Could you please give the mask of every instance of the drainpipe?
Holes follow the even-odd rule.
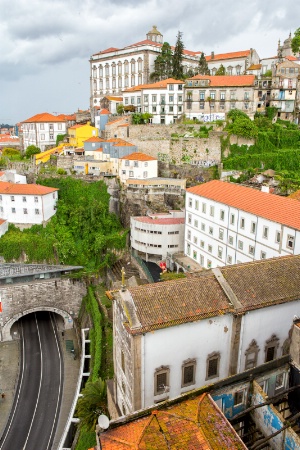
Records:
[[[240,373],[241,365],[241,361],[242,349],[244,333],[245,318],[245,314],[244,316],[243,314],[241,323],[240,338],[240,342],[239,347],[240,345],[239,351],[238,362],[237,369],[237,373]]]

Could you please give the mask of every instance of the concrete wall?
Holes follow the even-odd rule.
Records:
[[[66,318],[67,322],[74,317],[77,317],[81,304],[82,298],[86,293],[86,289],[85,284],[80,281],[66,278],[54,278],[56,279],[40,280],[29,282],[0,286],[0,295],[3,309],[0,320],[0,331],[2,331],[2,340],[11,340],[10,329],[13,323],[28,312],[40,310],[57,310],[58,313],[63,313]],[[74,325],[70,321],[70,327]]]

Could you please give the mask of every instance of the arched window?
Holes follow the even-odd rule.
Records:
[[[277,352],[279,345],[279,339],[274,333],[269,340],[266,341],[265,350],[265,362],[268,362],[273,360],[277,358]]]
[[[124,62],[124,73],[127,74],[129,73],[129,64],[127,60]]]
[[[245,352],[245,370],[253,368],[257,366],[257,364],[258,354],[260,350],[258,345],[257,344],[256,340],[252,340],[249,346]]]
[[[135,61],[133,58],[131,61],[131,73],[135,73]]]

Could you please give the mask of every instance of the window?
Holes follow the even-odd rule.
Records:
[[[145,171],[143,173],[143,178],[147,178],[148,177],[148,173],[149,172]]]
[[[27,199],[24,195],[22,198],[23,203],[24,202],[28,201],[27,200]]]
[[[178,102],[182,102],[182,95],[178,95]]]
[[[223,240],[224,234],[224,230],[221,228],[219,228],[219,239],[222,240]]]
[[[208,356],[207,360],[206,375],[206,379],[214,378],[219,376],[219,369],[220,353],[217,353],[215,352],[209,355]]]
[[[211,268],[212,264],[213,263],[209,260],[207,260],[207,268]]]
[[[214,206],[210,206],[210,216],[212,216],[213,218],[214,214]]]
[[[276,232],[275,241],[276,243],[280,243],[281,241],[281,232],[279,231]]]
[[[273,334],[270,339],[266,341],[265,350],[265,362],[268,362],[273,360],[276,359],[277,354],[277,350],[279,346],[279,340],[276,335]]]
[[[161,366],[161,367],[155,370],[154,381],[154,395],[160,395],[165,393],[168,392],[169,384],[169,374],[170,370],[169,367],[165,366]]]
[[[27,208],[24,208],[23,211],[24,214],[28,214]]]
[[[242,218],[240,220],[240,228],[243,229],[245,228],[245,220],[246,219]]]
[[[218,246],[218,258],[222,258],[223,248],[220,246]]]
[[[187,255],[190,255],[190,249],[191,251],[190,245],[188,242],[187,247]]]
[[[233,245],[233,236],[229,236],[228,239],[229,244],[232,245]]]
[[[174,99],[173,95],[169,95],[169,103],[173,103]]]
[[[37,203],[38,201],[38,197],[34,197],[34,202]]]
[[[148,103],[148,98],[150,97],[148,95],[144,95],[144,103]]]
[[[45,140],[45,134],[41,134],[41,140]]]
[[[194,220],[194,227],[197,228],[198,228],[198,220]]]
[[[156,95],[152,95],[152,102],[155,103],[156,103]]]
[[[181,387],[184,387],[195,384],[196,361],[197,360],[192,359],[185,361],[182,366],[182,378]]]
[[[40,130],[44,130],[44,124],[40,124]]]
[[[193,254],[193,259],[197,260],[197,253],[194,249]]]
[[[148,163],[147,160],[144,164],[144,167],[148,167]]]
[[[232,264],[232,257],[233,256],[229,255],[228,254],[227,259],[228,264]]]
[[[10,198],[13,203],[15,200],[14,196],[11,196]]]
[[[195,210],[199,210],[199,201],[197,200],[195,200]]]
[[[173,110],[173,106],[169,106],[169,112],[173,112],[174,108]]]
[[[209,227],[209,234],[212,235],[213,235],[213,227]]]
[[[259,348],[257,344],[256,340],[252,340],[249,346],[245,352],[245,370],[251,369],[255,367],[256,367],[257,363]]]
[[[243,250],[243,243],[240,239],[238,242],[238,248],[241,250]]]
[[[189,198],[188,204],[190,208],[191,206],[192,208],[192,198]]]
[[[294,236],[288,235],[287,238],[287,248],[292,249],[294,249]]]
[[[156,106],[153,106],[152,108],[152,112],[155,113],[156,113],[157,109]]]
[[[200,242],[200,247],[203,248],[204,248],[204,242],[202,239]]]
[[[212,253],[212,245],[208,245],[208,252]]]
[[[261,259],[266,259],[266,252],[262,251],[261,252]]]
[[[133,171],[129,171],[129,177],[133,177],[134,176],[134,172]]]
[[[202,255],[200,255],[200,262],[201,266],[204,266],[204,256]]]
[[[202,213],[206,213],[206,203],[202,203]]]
[[[138,161],[134,161],[134,167],[139,167],[139,165]]]
[[[203,223],[201,223],[201,231],[205,231],[205,224]]]
[[[129,166],[129,160],[125,160],[125,166]]]
[[[14,208],[12,208],[12,213],[16,213],[16,209]]]
[[[276,375],[275,386],[275,390],[278,389],[283,388],[285,383],[285,374],[283,373],[279,373],[281,374]]]
[[[188,214],[188,223],[191,224],[192,222],[192,218],[191,214]]]
[[[263,238],[267,239],[268,237],[268,227],[264,226],[263,229]]]
[[[249,254],[254,255],[254,246],[249,245]]]
[[[235,217],[234,214],[231,214],[230,217],[230,224],[233,225],[234,225],[235,221]]]
[[[244,400],[245,390],[242,390],[235,392],[234,397],[234,406],[239,405],[244,403]]]
[[[253,222],[251,224],[251,233],[255,233],[256,231],[256,224],[257,223]]]
[[[221,210],[220,213],[220,220],[224,221],[225,214],[224,210]]]
[[[39,209],[35,209],[35,214],[38,215],[40,214]]]
[[[193,239],[194,244],[196,244],[197,246],[198,240],[196,236],[195,235]]]
[[[174,91],[174,85],[172,84],[169,85],[169,90]]]

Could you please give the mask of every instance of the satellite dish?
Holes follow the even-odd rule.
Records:
[[[98,424],[101,429],[107,429],[109,426],[109,420],[107,416],[102,414],[98,418]]]

